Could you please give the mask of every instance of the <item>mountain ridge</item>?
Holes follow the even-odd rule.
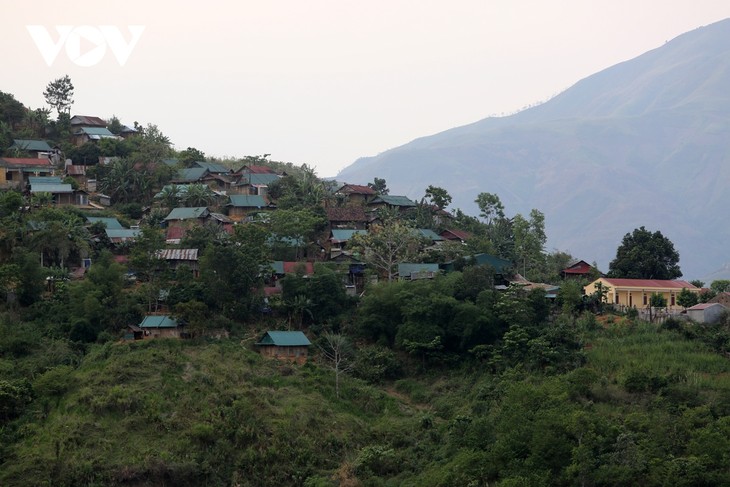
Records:
[[[584,78],[549,101],[507,117],[485,119],[414,140],[373,157],[361,158],[340,172],[336,179],[356,183],[383,177],[388,181],[391,192],[420,197],[429,183],[446,188],[454,198],[452,207],[475,211],[474,197],[483,190],[499,194],[509,214],[526,213],[533,207],[545,212],[549,248],[565,250],[584,260],[597,261],[604,271],[623,235],[640,226],[661,231],[674,242],[680,253],[682,269],[686,277],[693,278],[708,274],[728,260],[721,242],[730,240],[730,231],[721,229],[724,188],[730,180],[728,161],[730,154],[730,97],[722,88],[730,83],[730,18],[681,35],[658,48]],[[719,233],[717,241],[710,241],[713,232]]]

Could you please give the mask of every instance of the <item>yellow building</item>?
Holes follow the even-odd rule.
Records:
[[[605,302],[629,307],[644,308],[649,307],[652,294],[656,293],[662,295],[665,299],[669,310],[679,310],[684,309],[677,304],[677,298],[682,289],[687,289],[691,292],[699,294],[701,290],[687,281],[677,280],[624,279],[616,278],[600,278],[584,287],[585,294],[590,295],[594,293],[599,282],[607,292]]]

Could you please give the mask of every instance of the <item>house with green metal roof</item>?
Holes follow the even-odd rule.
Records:
[[[178,207],[171,210],[171,212],[163,219],[169,224],[176,222],[190,220],[204,220],[211,213],[207,207]]]
[[[91,141],[95,142],[105,138],[120,139],[120,137],[114,134],[104,127],[81,127],[73,132],[74,143],[78,146]]]
[[[415,229],[416,234],[432,243],[442,242],[445,239],[431,229]]]
[[[30,153],[36,156],[41,152],[48,153],[52,151],[51,146],[44,140],[20,139],[13,139],[13,145],[10,146],[9,150],[16,150]]]
[[[232,191],[238,194],[247,194],[264,196],[264,195],[268,194],[268,186],[280,179],[280,175],[273,173],[245,173],[243,174],[236,174],[237,179],[232,187]]]
[[[267,331],[261,339],[255,344],[262,356],[296,363],[300,365],[306,363],[308,354],[308,347],[311,343],[302,331]]]
[[[229,196],[230,202],[226,205],[228,209],[228,216],[235,221],[240,221],[246,218],[250,213],[263,210],[270,208],[270,205],[264,197],[260,195],[235,194]]]
[[[402,212],[416,207],[416,203],[405,196],[378,195],[370,201],[367,205],[371,210],[384,207],[391,208],[395,208]]]
[[[115,218],[105,217],[95,217],[87,216],[86,219],[89,224],[94,224],[100,222],[104,224],[106,229],[122,229],[123,227],[119,221]]]
[[[165,315],[148,315],[137,325],[143,332],[144,338],[180,338],[181,336],[182,328],[175,318]]]
[[[136,240],[141,233],[140,229],[111,228],[106,228],[105,233],[111,242],[117,244]]]
[[[39,184],[62,184],[62,178],[59,176],[30,176],[26,179],[28,179],[28,184],[32,185],[34,184],[38,185]]]
[[[232,172],[231,169],[221,164],[203,161],[197,161],[193,162],[191,167],[197,168],[201,168],[206,169],[209,173],[216,174],[228,174]]]
[[[192,183],[200,181],[203,177],[209,174],[209,172],[206,168],[198,167],[193,167],[189,168],[185,168],[179,169],[175,177],[173,177],[171,182],[179,184]]]
[[[31,195],[36,195],[42,193],[50,194],[54,205],[83,205],[88,204],[88,194],[84,191],[74,191],[71,184],[50,182],[43,182],[39,183],[35,182],[30,184],[30,191]],[[36,178],[39,179],[46,179],[44,178]]]

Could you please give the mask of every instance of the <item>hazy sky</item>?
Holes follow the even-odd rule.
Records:
[[[162,2],[153,0],[114,2],[76,0],[72,2],[44,1],[3,1],[0,17],[0,35],[3,41],[1,91],[13,93],[19,101],[34,108],[44,106],[43,91],[48,81],[69,74],[76,89],[72,114],[119,117],[127,125],[155,123],[180,150],[192,146],[214,156],[272,155],[272,159],[316,166],[319,176],[332,176],[361,156],[373,155],[417,138],[545,100],[591,74],[652,49],[689,30],[730,17],[729,0],[538,0],[366,1],[334,0],[186,1]],[[124,46],[141,30],[138,40],[131,50]],[[114,53],[129,57],[121,66]],[[33,37],[26,26],[37,26]],[[145,27],[130,32],[128,25]]]

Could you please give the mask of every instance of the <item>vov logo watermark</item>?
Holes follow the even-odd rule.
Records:
[[[80,67],[91,67],[101,62],[107,54],[107,47],[113,53],[120,66],[124,66],[146,27],[135,25],[126,26],[129,32],[128,41],[118,27],[109,25],[95,26],[84,25],[78,26],[61,25],[55,26],[56,36],[55,40],[44,25],[27,25],[27,29],[48,66],[53,64],[64,46],[69,60]]]

